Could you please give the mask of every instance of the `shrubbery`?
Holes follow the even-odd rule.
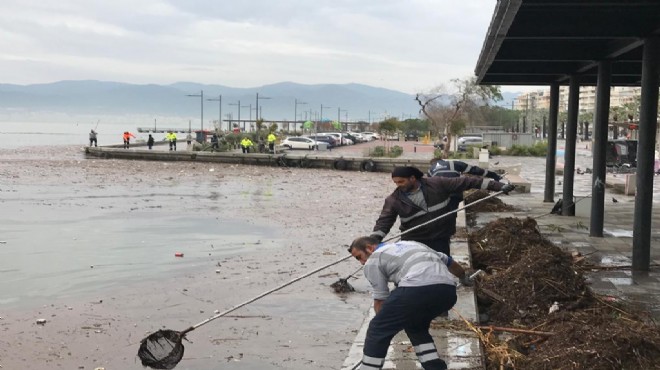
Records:
[[[395,158],[400,156],[403,152],[403,148],[397,145],[395,145],[389,149],[389,153],[388,151],[387,153],[384,146],[378,146],[374,147],[370,154],[373,157],[386,157]]]

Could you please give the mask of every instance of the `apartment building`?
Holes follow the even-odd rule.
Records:
[[[536,110],[548,110],[550,103],[550,88],[535,91],[519,95],[514,101],[513,105],[515,110],[525,111]],[[611,88],[610,106],[613,107],[621,106],[627,103],[633,102],[641,93],[641,87],[624,87],[618,86]],[[579,107],[579,113],[594,112],[596,104],[596,86],[580,86]],[[568,107],[568,86],[561,86],[559,92],[559,111],[567,111]]]

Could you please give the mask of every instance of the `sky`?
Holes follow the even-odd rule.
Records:
[[[287,81],[305,84],[334,84],[357,83],[386,88],[408,93],[426,92],[453,79],[472,76],[496,4],[495,0],[132,0],[3,0],[0,22],[0,83],[25,85],[68,80],[94,80],[163,85],[183,81],[239,87],[254,87]],[[502,91],[523,91],[524,87],[503,87]]]

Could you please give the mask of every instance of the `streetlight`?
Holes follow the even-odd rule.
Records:
[[[256,119],[257,121],[260,117],[259,116],[260,111],[259,110],[259,100],[262,99],[272,99],[269,97],[259,97],[259,93],[256,93]]]
[[[207,101],[218,101],[219,103],[219,117],[218,126],[221,130],[222,128],[222,110],[221,106],[222,102],[222,95],[219,95],[217,99],[216,98],[212,99],[207,99]]]
[[[204,97],[203,90],[201,90],[200,94],[189,94],[185,96],[192,97],[200,97],[201,107],[201,131],[203,131],[203,105]]]
[[[320,112],[319,121],[320,123],[323,119],[322,113],[323,111],[324,106],[322,103],[320,106]],[[316,132],[318,132],[318,125],[317,123]],[[327,108],[331,108],[333,107],[327,106],[325,107]]]
[[[297,105],[305,105],[308,103],[304,102],[300,102],[296,100],[298,99],[294,99],[294,133],[296,133],[297,117]]]
[[[233,106],[237,106],[238,112],[238,120],[237,118],[238,123],[238,127],[240,127],[240,112],[241,104],[240,106],[240,101],[239,99],[238,103],[230,103],[227,105]]]
[[[337,121],[340,125],[341,123],[340,113],[343,111],[343,112],[347,112],[347,110],[343,110],[339,108],[341,107],[336,108],[338,109],[338,119]]]

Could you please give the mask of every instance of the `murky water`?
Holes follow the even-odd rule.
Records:
[[[248,224],[220,211],[195,211],[191,206],[207,202],[211,189],[177,189],[180,195],[149,189],[132,189],[140,195],[134,198],[118,193],[116,189],[73,189],[69,187],[50,186],[40,190],[41,194],[32,193],[29,187],[2,193],[2,211],[0,217],[0,251],[0,304],[20,305],[79,295],[122,285],[129,281],[155,278],[164,274],[170,274],[202,264],[208,266],[210,261],[257,246],[261,248],[277,245],[275,230],[263,225]],[[176,257],[174,253],[183,253],[183,257]],[[223,208],[216,203],[213,208]]]

